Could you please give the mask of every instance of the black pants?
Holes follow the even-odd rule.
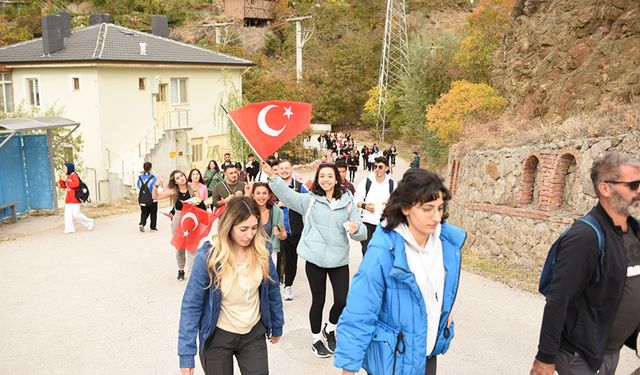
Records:
[[[366,240],[360,241],[361,243],[362,248],[362,252],[363,258],[365,254],[369,243],[375,231],[377,226],[372,224],[368,223],[365,222],[364,224],[367,230],[367,236]]]
[[[333,291],[334,303],[330,311],[329,322],[336,325],[340,316],[345,306],[349,287],[349,270],[348,265],[335,268],[323,268],[307,261],[305,267],[306,273],[311,291],[312,297],[312,303],[309,313],[309,317],[312,333],[317,334],[321,333],[322,319],[322,314],[325,302],[326,292],[326,280],[328,275]]]
[[[281,250],[278,257],[278,263],[277,268],[280,273],[281,267],[280,262],[284,260],[284,283],[285,287],[292,285],[297,273],[297,265],[298,259],[297,248],[302,234],[297,234],[293,235],[289,234],[285,240],[281,242]],[[282,256],[285,259],[281,259]]]
[[[150,215],[150,229],[157,229],[157,216],[158,206],[157,202],[153,202],[150,206],[140,206],[141,212],[139,225],[146,226],[146,222]]]
[[[247,334],[238,334],[226,331],[216,328],[213,334],[207,341],[205,347],[200,356],[202,366],[206,375],[233,375],[233,356],[235,356],[242,375],[265,375],[269,373],[268,368],[268,358],[266,342],[266,329],[260,320]]]
[[[356,173],[357,171],[357,167],[355,167],[356,169],[349,169],[349,182],[350,180],[353,184],[355,181]]]

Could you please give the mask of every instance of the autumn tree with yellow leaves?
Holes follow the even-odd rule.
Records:
[[[449,145],[458,141],[462,129],[467,122],[489,121],[496,118],[508,104],[508,100],[497,94],[496,90],[487,84],[481,83],[477,84],[463,80],[453,82],[451,88],[446,94],[442,95],[434,105],[427,106],[426,113],[426,129],[436,133],[441,143]]]

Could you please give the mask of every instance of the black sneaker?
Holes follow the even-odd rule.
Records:
[[[180,280],[184,280],[185,278],[185,271],[183,270],[179,270],[178,273],[177,279]]]
[[[327,358],[331,356],[331,352],[329,351],[321,340],[319,340],[312,344],[312,351],[317,357],[322,358]]]
[[[336,340],[335,331],[329,332],[326,331],[327,323],[325,323],[325,326],[322,331],[322,334],[325,339],[327,343],[327,349],[332,353],[334,353],[336,348]]]

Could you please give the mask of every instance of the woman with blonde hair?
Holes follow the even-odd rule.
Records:
[[[204,204],[197,197],[197,193],[189,186],[185,174],[180,170],[173,170],[170,175],[167,189],[160,191],[161,179],[156,183],[152,191],[152,198],[157,201],[169,198],[174,208],[175,212],[172,218],[171,229],[172,238],[173,237],[179,225],[183,204],[190,204],[195,205],[203,209],[205,208]],[[187,268],[187,276],[189,276],[195,254],[184,249],[176,249],[176,257],[178,268],[178,273],[177,280],[185,280],[185,265]]]
[[[276,272],[267,247],[267,237],[260,222],[260,210],[250,197],[232,197],[219,220],[218,228],[211,231],[208,239],[198,251],[192,274],[187,285],[182,302],[179,330],[178,351],[182,375],[193,375],[195,365],[194,357],[198,352],[205,374],[233,375],[233,357],[235,356],[242,374],[268,374],[266,336],[273,345],[279,341],[284,323],[282,303]]]

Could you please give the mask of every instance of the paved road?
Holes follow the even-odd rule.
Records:
[[[62,217],[29,217],[14,225],[0,225],[0,237],[12,237],[16,240],[0,242],[0,337],[1,343],[0,374],[177,374],[176,338],[180,301],[186,283],[177,281],[174,254],[169,244],[169,221],[161,215],[158,233],[137,232],[137,213],[98,219],[92,233],[80,229],[73,235],[63,235]],[[469,273],[463,273],[455,311],[456,337],[448,354],[439,359],[439,374],[526,374],[535,352],[543,301],[540,297],[522,292]],[[310,295],[303,270],[294,285],[295,300],[285,302],[286,323],[282,343],[269,346],[271,374],[338,374],[330,359],[316,359],[310,352],[310,336],[307,317]],[[640,364],[630,351],[625,349],[618,373],[626,375]],[[359,243],[352,243],[350,265],[353,274],[361,260]],[[299,270],[305,269],[300,259]]]

